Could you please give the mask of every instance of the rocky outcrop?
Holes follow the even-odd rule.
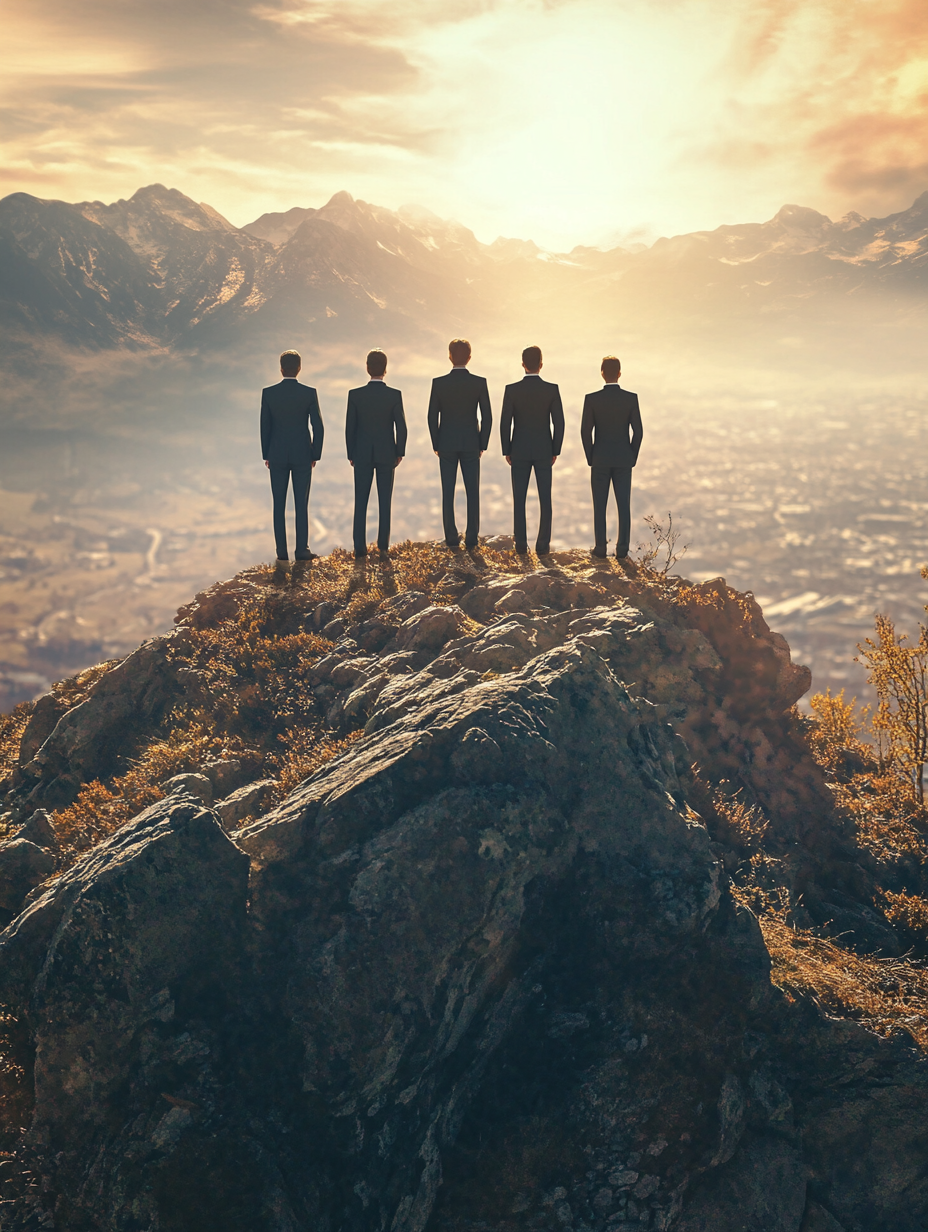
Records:
[[[555,568],[513,577],[450,574],[444,603],[408,590],[352,621],[325,600],[305,610],[307,628],[330,630],[335,642],[306,672],[320,708],[336,731],[362,733],[268,812],[269,783],[233,790],[211,808],[222,773],[181,776],[174,789],[37,895],[0,937],[3,998],[28,1025],[35,1047],[33,1120],[19,1162],[42,1182],[15,1192],[9,1228],[110,1229],[391,1232],[615,1232],[622,1228],[796,1232],[917,1232],[928,1214],[926,1063],[905,1035],[882,1039],[775,990],[758,921],[730,897],[723,846],[712,840],[700,810],[705,788],[691,766],[731,767],[768,819],[771,848],[804,867],[841,838],[825,789],[787,711],[805,682],[749,598],[709,584],[685,607],[611,570]],[[187,618],[205,620],[235,592],[219,589]]]
[[[59,808],[74,801],[81,784],[110,772],[140,733],[159,719],[184,690],[169,650],[182,634],[181,630],[165,637],[152,639],[97,679],[90,689],[87,697],[77,705],[62,711],[61,703],[53,694],[40,700],[24,735],[17,780],[33,785],[24,798],[26,807]]]
[[[129,1219],[158,1220],[157,1203],[151,1192],[173,1150],[187,1155],[215,1096],[215,1034],[236,988],[245,919],[248,860],[225,836],[215,817],[191,798],[172,797],[144,812],[57,881],[0,936],[0,996],[26,1017],[34,1040],[35,1113],[27,1147],[52,1166],[58,1200],[52,1226],[130,1226]],[[26,1219],[37,1217],[27,1200],[21,1212]]]

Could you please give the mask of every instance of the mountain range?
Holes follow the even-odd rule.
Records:
[[[878,220],[851,213],[836,222],[811,209],[787,204],[768,223],[733,225],[658,240],[649,247],[602,249],[577,247],[567,254],[544,251],[530,241],[502,238],[484,245],[466,227],[410,205],[393,211],[338,193],[320,209],[294,207],[236,228],[213,208],[155,183],[116,203],[85,202],[73,204],[15,193],[0,201],[0,310],[7,359],[50,338],[79,350],[210,351],[259,345],[272,336],[310,336],[318,342],[359,337],[412,342],[451,332],[503,327],[517,317],[563,333],[596,320],[627,335],[655,329],[696,338],[724,330],[763,337],[856,322],[922,329],[928,297],[928,191],[907,210]]]

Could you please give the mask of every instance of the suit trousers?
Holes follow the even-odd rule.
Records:
[[[465,543],[467,547],[475,547],[478,539],[480,514],[479,496],[480,457],[478,450],[441,453],[439,457],[442,489],[442,511],[445,542],[455,547],[461,540],[455,524],[454,502],[458,465],[460,468],[466,495],[466,518]]]
[[[293,466],[271,463],[269,470],[273,499],[273,525],[278,559],[288,559],[286,524],[286,508],[288,488],[292,484],[295,511],[296,553],[308,551],[308,503],[312,474],[312,464]]]
[[[595,549],[605,552],[607,539],[606,520],[610,486],[613,488],[618,509],[618,534],[616,551],[619,556],[628,553],[631,527],[630,499],[632,475],[632,466],[608,466],[592,465],[591,470],[591,487],[593,504]]]
[[[511,477],[514,512],[514,537],[517,548],[527,546],[526,501],[531,474],[534,470],[540,508],[540,516],[536,547],[537,552],[546,553],[550,546],[552,519],[552,479],[553,465],[536,462],[521,462],[513,460],[511,464]]]
[[[355,497],[353,529],[354,552],[363,554],[367,547],[367,512],[372,483],[376,473],[379,515],[378,536],[377,541],[379,549],[385,553],[389,547],[392,499],[395,471],[395,464],[379,464],[354,462],[354,493]]]

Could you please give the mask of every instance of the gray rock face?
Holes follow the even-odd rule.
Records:
[[[211,810],[181,792],[150,808],[51,885],[0,936],[1,999],[28,1023],[35,1045],[35,1112],[21,1161],[40,1181],[17,1198],[11,1232],[43,1225],[91,1231],[432,1232],[683,1229],[687,1232],[921,1232],[928,1209],[928,1067],[908,1046],[785,1000],[770,984],[768,955],[756,920],[729,896],[719,850],[694,808],[693,760],[733,767],[791,841],[826,792],[790,743],[784,709],[801,681],[769,634],[729,635],[723,600],[684,619],[616,594],[617,573],[580,578],[549,570],[481,581],[446,607],[409,594],[386,600],[309,670],[308,681],[336,727],[365,734],[268,812],[262,782],[231,792]],[[227,587],[207,598],[225,614],[236,593]],[[43,749],[69,747],[58,724]],[[208,620],[207,602],[190,607],[189,621]]]
[[[240,788],[215,804],[215,811],[220,818],[223,825],[227,830],[232,830],[246,820],[259,815],[275,784],[273,779],[264,779]]]
[[[204,774],[194,773],[183,773],[174,776],[160,784],[167,795],[185,793],[193,796],[205,804],[213,803],[213,785],[211,779]]]
[[[194,1123],[201,1123],[211,1100],[211,1033],[217,1008],[233,986],[245,915],[248,861],[226,836],[213,815],[192,802],[166,800],[150,808],[61,877],[0,936],[2,999],[22,1006],[35,1041],[35,1109],[32,1137],[54,1156],[65,1197],[56,1216],[64,1227],[79,1215],[93,1226],[124,1226],[130,1210],[156,1218],[151,1186],[172,1170],[171,1154],[191,1149]]]
[[[0,845],[0,911],[15,912],[21,908],[28,893],[42,882],[55,870],[57,863],[55,855],[44,847],[21,837],[17,837],[12,840]]]
[[[171,640],[183,635],[181,630],[165,637],[152,639],[108,671],[92,686],[87,699],[50,722],[58,714],[53,704],[32,716],[35,726],[30,725],[24,747],[29,753],[41,737],[41,744],[20,770],[27,778],[39,780],[29,799],[33,807],[59,808],[74,801],[81,783],[99,777],[112,768],[117,757],[138,730],[148,723],[156,721],[179,692],[178,680],[168,652]]]

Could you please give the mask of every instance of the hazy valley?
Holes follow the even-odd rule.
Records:
[[[559,547],[589,543],[588,474],[577,439],[583,392],[596,386],[599,357],[616,350],[625,360],[624,384],[640,393],[647,433],[633,496],[637,538],[646,538],[642,515],[672,513],[690,550],[678,568],[697,579],[723,574],[734,586],[753,589],[800,659],[812,666],[817,687],[861,684],[851,655],[879,609],[910,627],[922,613],[924,590],[917,568],[928,556],[925,333],[928,193],[902,214],[879,221],[851,215],[836,224],[811,210],[786,206],[771,222],[661,240],[649,248],[552,254],[520,239],[481,245],[465,227],[409,207],[395,213],[338,195],[323,208],[266,215],[241,230],[179,193],[155,186],[117,204],[44,202],[17,193],[1,202],[3,379],[0,476],[0,706],[43,691],[49,680],[129,649],[165,627],[192,591],[270,554],[269,493],[256,442],[257,391],[275,379],[276,353],[293,344],[305,354],[305,379],[319,388],[328,437],[312,494],[313,546],[322,551],[347,540],[352,494],[342,435],[345,392],[363,379],[362,354],[379,343],[391,354],[389,379],[404,390],[411,440],[394,501],[394,539],[439,536],[438,475],[424,427],[429,378],[444,369],[447,339],[462,332],[475,343],[474,369],[487,375],[497,412],[505,383],[519,377],[518,352],[530,340],[546,350],[545,375],[561,384],[568,419],[567,443],[555,475],[555,539]],[[487,535],[511,531],[508,477],[495,436],[483,472],[483,528]]]

